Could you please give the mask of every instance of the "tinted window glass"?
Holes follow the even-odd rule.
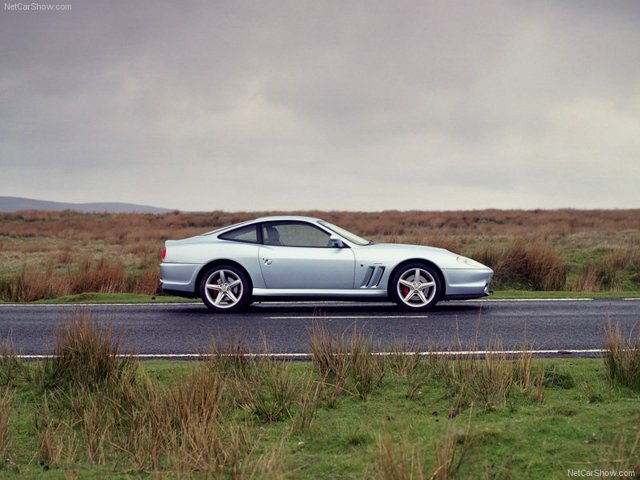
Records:
[[[263,243],[267,245],[301,247],[330,247],[330,234],[318,228],[306,223],[293,223],[268,223],[263,225]]]
[[[250,226],[241,227],[231,231],[221,234],[218,238],[235,241],[253,243],[258,243],[257,234],[257,230],[256,225],[248,225]]]

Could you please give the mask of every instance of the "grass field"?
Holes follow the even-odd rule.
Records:
[[[445,356],[421,357],[403,354],[406,346],[400,345],[387,357],[372,356],[373,340],[361,331],[346,336],[319,323],[309,332],[313,362],[289,362],[246,356],[241,343],[220,345],[213,341],[210,352],[198,362],[139,362],[129,357],[117,357],[121,338],[108,327],[98,325],[87,312],[77,311],[55,335],[55,358],[39,363],[21,363],[5,341],[0,347],[0,476],[7,478],[152,478],[446,479],[463,478],[475,479],[568,478],[568,471],[640,473],[640,337],[632,342],[622,338],[613,324],[603,342],[610,352],[602,359],[534,359],[526,352],[508,357],[499,353],[453,360]]]
[[[451,212],[297,212],[321,217],[378,242],[401,242],[440,246],[476,259],[495,269],[494,290],[601,292],[640,292],[640,210],[552,210],[518,211],[480,210]],[[165,239],[192,236],[226,225],[267,214],[296,212],[246,212],[172,213],[160,215],[130,214],[91,214],[68,212],[26,212],[0,214],[0,301],[30,301],[89,293],[134,293],[152,295],[157,288],[159,255]]]

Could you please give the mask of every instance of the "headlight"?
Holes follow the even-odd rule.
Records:
[[[457,256],[457,261],[471,267],[477,268],[481,267],[479,268],[485,267],[485,266],[478,262],[472,259],[462,256]]]

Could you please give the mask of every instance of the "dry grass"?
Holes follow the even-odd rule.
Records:
[[[114,335],[111,325],[101,326],[94,320],[91,311],[76,310],[71,315],[69,321],[56,329],[53,356],[43,362],[41,383],[44,389],[71,386],[78,388],[93,388],[105,383],[111,383],[118,384],[122,382],[131,381],[135,374],[136,363],[132,361],[131,357],[121,356],[121,336]]]
[[[610,321],[608,327],[605,333],[605,348],[604,361],[610,381],[615,382],[627,387],[640,391],[640,336],[624,338],[618,323],[614,325]]]
[[[640,256],[636,248],[631,249],[618,247],[599,259],[589,260],[583,267],[573,286],[573,290],[580,291],[617,291],[623,289],[623,283],[622,272],[626,269],[631,269],[635,271],[640,270]]]
[[[228,212],[148,214],[112,214],[32,211],[0,214],[0,299],[8,301],[26,301],[84,292],[127,292],[153,294],[158,286],[158,262],[164,240],[191,236],[262,215],[287,213],[319,216],[378,242],[398,242],[424,244],[442,247],[473,257],[495,268],[497,284],[511,288],[562,289],[566,287],[567,270],[572,268],[572,289],[616,289],[625,284],[625,278],[631,276],[636,286],[640,286],[640,265],[636,246],[640,241],[640,210],[547,210],[524,211],[483,210],[452,212],[395,211],[377,212]],[[584,267],[582,259],[577,266],[566,256],[592,258],[594,250],[601,248],[614,252],[607,260],[595,260]],[[623,270],[630,272],[627,276],[619,274]]]
[[[437,439],[433,453],[433,462],[434,467],[431,473],[427,475],[426,454],[414,445],[410,445],[405,437],[396,442],[388,431],[377,439],[378,455],[377,460],[373,467],[373,478],[384,480],[421,480],[425,479],[434,480],[448,480],[459,478],[460,471],[470,450],[468,439],[471,426],[471,413],[465,431],[460,431],[455,422],[448,422],[446,433]]]
[[[13,441],[12,437],[9,430],[9,424],[13,402],[13,392],[8,388],[0,387],[0,469],[1,469],[10,453]]]
[[[418,360],[407,376],[408,382],[407,398],[414,398],[421,388],[434,379],[443,382],[449,390],[452,402],[449,414],[453,418],[463,409],[474,404],[486,410],[494,410],[508,403],[511,395],[515,389],[541,403],[544,401],[545,372],[543,368],[533,369],[532,355],[526,345],[519,348],[519,353],[513,354],[505,353],[501,341],[498,338],[485,347],[481,355],[477,346],[471,346],[466,354],[462,356],[452,354],[428,353],[425,358]]]
[[[488,245],[476,251],[472,256],[479,261],[493,268],[495,272],[494,287],[498,288],[505,286],[526,290],[564,290],[567,278],[568,268],[567,262],[560,251],[552,246],[541,242],[529,242],[521,238],[516,238],[508,246],[501,248],[492,245]]]
[[[426,469],[424,463],[424,454],[414,446],[410,446],[406,438],[403,438],[400,442],[394,441],[393,437],[387,432],[377,439],[378,456],[376,462],[373,467],[373,473],[372,478],[383,480],[422,480],[427,478],[425,474]]]
[[[354,327],[353,331],[339,334],[330,332],[325,325],[315,323],[309,333],[309,341],[312,354],[312,361],[317,371],[325,384],[331,391],[331,397],[334,402],[342,393],[350,393],[365,398],[376,390],[382,383],[385,374],[383,358],[373,354],[374,350],[372,337],[363,333]]]
[[[459,478],[478,457],[470,458],[488,437],[469,434],[471,413],[479,408],[480,414],[509,405],[512,395],[519,401],[526,395],[542,401],[545,384],[544,369],[533,369],[531,353],[525,347],[520,355],[506,355],[499,340],[489,344],[482,355],[475,353],[466,356],[405,354],[410,349],[398,342],[389,356],[375,355],[371,337],[354,328],[346,332],[332,332],[323,324],[316,325],[309,333],[319,358],[312,369],[295,371],[299,364],[247,354],[241,341],[220,344],[212,340],[210,351],[185,374],[158,380],[142,371],[112,363],[120,349],[119,338],[84,314],[76,313],[55,337],[56,350],[64,360],[57,367],[68,371],[53,376],[48,390],[40,390],[37,378],[30,393],[36,406],[34,425],[37,452],[33,459],[45,468],[73,469],[75,465],[112,465],[125,476],[167,476],[173,478],[292,478],[301,465],[287,462],[287,449],[313,425],[319,407],[323,416],[331,407],[339,376],[344,387],[339,390],[345,404],[359,402],[366,411],[371,393],[384,381],[388,390],[416,379],[436,390],[440,407],[451,411],[440,415],[442,428],[431,442],[409,445],[397,419],[386,415],[385,434],[379,437],[377,453],[366,473],[368,478],[444,479]],[[627,432],[604,453],[608,463],[636,469],[638,438]],[[13,391],[0,389],[0,446],[10,458],[12,441],[7,427],[13,406]],[[610,328],[618,350],[628,351],[614,327]],[[423,413],[433,400],[426,396],[413,406]],[[51,364],[46,363],[31,366],[44,378]],[[267,424],[283,422],[267,433]],[[266,449],[261,435],[270,436]],[[87,371],[78,373],[80,363]]]
[[[27,371],[19,360],[16,352],[10,339],[0,340],[0,387],[5,386],[13,386],[19,377],[27,375]]]
[[[628,438],[625,434],[618,435],[614,442],[605,448],[605,464],[610,471],[627,472],[634,472],[635,476],[640,475],[640,431],[635,434],[635,437]]]

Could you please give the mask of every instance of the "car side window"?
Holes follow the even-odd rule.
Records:
[[[310,224],[297,222],[286,222],[280,223],[276,222],[264,223],[262,229],[263,243],[266,245],[299,247],[331,247],[330,234]]]
[[[219,235],[218,238],[228,240],[249,243],[258,243],[257,226],[254,224],[242,227],[241,227]]]

